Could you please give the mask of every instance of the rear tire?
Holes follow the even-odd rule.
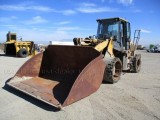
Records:
[[[29,53],[28,52],[25,48],[21,48],[18,52],[18,56],[23,58],[27,57]]]
[[[108,64],[107,65],[105,69],[103,81],[108,83],[112,83],[112,84],[117,82],[121,79],[120,78],[122,71],[122,64],[120,59],[116,57],[115,58],[108,60],[104,61]]]
[[[132,68],[131,72],[136,73],[140,72],[141,68],[141,55],[140,54],[136,54],[133,58],[132,63]]]

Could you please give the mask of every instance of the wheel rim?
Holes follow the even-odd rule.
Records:
[[[22,53],[23,55],[27,55],[27,51],[23,51]]]
[[[121,62],[117,61],[115,64],[115,66],[113,68],[113,78],[116,80],[118,80],[120,76],[122,71],[122,67]]]

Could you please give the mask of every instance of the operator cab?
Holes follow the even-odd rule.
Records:
[[[98,39],[102,39],[104,40],[108,39],[112,37],[115,42],[114,43],[114,49],[120,51],[124,50],[128,50],[129,49],[130,35],[131,35],[130,24],[129,22],[121,18],[111,18],[107,19],[99,19],[97,20],[98,24],[97,37]]]
[[[12,33],[9,31],[6,36],[8,36],[6,38],[8,39],[5,41],[9,42],[12,41],[16,41],[17,38],[16,33]]]

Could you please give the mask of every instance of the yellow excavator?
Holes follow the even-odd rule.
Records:
[[[20,40],[22,41],[17,41],[17,37],[16,33],[14,33],[8,32],[6,36],[7,36],[7,39],[5,43],[4,44],[4,50],[5,54],[11,56],[9,55],[13,56],[20,57],[24,58],[28,56],[34,55],[36,54],[35,51],[34,46],[34,42],[32,41],[24,41]]]
[[[140,71],[141,65],[141,54],[135,54],[136,47],[138,43],[140,36],[140,29],[135,31],[139,33],[134,38],[132,43],[130,37],[131,32],[130,28],[130,24],[128,21],[121,18],[110,18],[108,19],[97,19],[98,25],[97,35],[83,39],[84,38],[74,38],[73,41],[75,45],[74,46],[62,45],[49,45],[46,50],[42,53],[36,55],[27,61],[18,71],[13,78],[11,78],[7,84],[8,85],[31,96],[58,108],[62,108],[90,95],[96,91],[100,86],[103,81],[111,83],[117,82],[120,78],[122,72],[132,72],[136,73]]]

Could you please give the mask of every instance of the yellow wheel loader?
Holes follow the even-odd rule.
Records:
[[[6,36],[7,36],[7,39],[4,45],[5,45],[5,47],[4,51],[6,55],[17,56],[15,57],[20,57],[24,58],[31,55],[35,55],[34,44],[34,42],[32,41],[17,41],[17,37],[16,33],[14,33],[8,32]]]
[[[141,64],[141,55],[135,55],[136,48],[139,38],[140,33],[135,38],[135,42],[131,43],[130,38],[130,23],[124,19],[118,18],[111,18],[107,19],[101,19],[97,20],[98,24],[97,36],[95,36],[83,39],[81,38],[74,38],[73,41],[76,46],[60,45],[49,45],[47,49],[42,53],[38,54],[30,59],[21,67],[13,78],[11,78],[7,84],[12,87],[27,94],[51,105],[60,108],[67,106],[77,101],[90,95],[96,91],[100,86],[103,80],[104,81],[112,83],[117,82],[120,78],[122,71],[127,72],[139,72]]]

